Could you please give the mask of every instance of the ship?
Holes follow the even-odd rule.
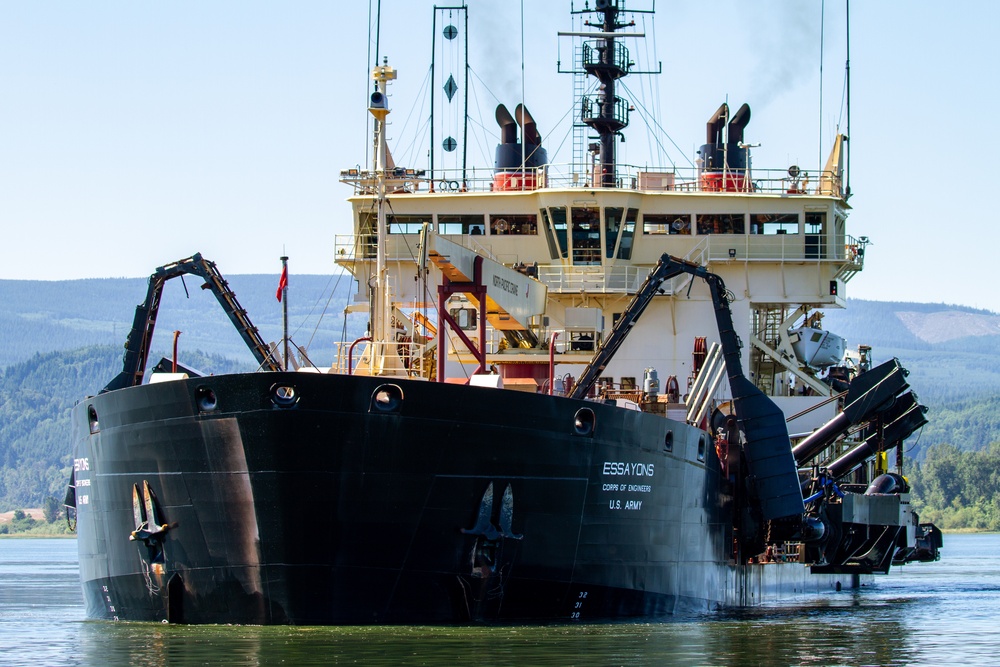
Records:
[[[358,281],[353,308],[370,314],[367,334],[337,347],[329,369],[296,363],[290,346],[265,343],[216,265],[199,254],[156,268],[126,341],[122,372],[73,408],[73,470],[66,502],[75,515],[82,586],[89,618],[121,621],[270,624],[509,623],[608,621],[765,604],[861,586],[899,564],[938,560],[942,534],[913,511],[903,467],[903,441],[928,420],[897,358],[876,365],[870,347],[846,357],[843,339],[821,328],[822,310],[846,307],[846,285],[863,267],[867,238],[849,236],[842,134],[823,169],[752,170],[745,135],[751,107],[712,112],[696,170],[634,168],[616,161],[615,142],[628,123],[630,108],[615,86],[635,68],[626,45],[626,0],[594,0],[574,67],[600,84],[578,100],[579,123],[598,137],[584,162],[561,167],[549,161],[539,128],[524,104],[496,109],[498,144],[493,168],[476,172],[397,167],[387,146],[388,86],[398,73],[385,59],[372,69],[373,167],[345,169],[354,233],[335,239],[336,262]],[[179,276],[197,276],[218,300],[259,364],[258,371],[208,376],[167,357],[146,371],[164,283]]]

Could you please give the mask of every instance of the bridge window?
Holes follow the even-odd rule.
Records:
[[[555,238],[555,242],[559,255],[553,255],[553,260],[559,256],[565,259],[568,255],[567,234],[567,212],[566,207],[549,207],[549,215],[551,219],[551,227]]]
[[[629,208],[626,217],[622,231],[617,256],[617,258],[627,260],[631,259],[633,240],[638,214],[638,209],[633,208]]]
[[[375,258],[377,253],[377,214],[370,212],[359,212],[359,230],[357,242],[356,254],[363,258]]]
[[[699,214],[697,217],[697,232],[700,235],[715,234],[745,234],[745,216],[742,214]]]
[[[534,214],[490,214],[490,235],[537,235],[537,216]]]
[[[826,257],[826,212],[807,212],[805,215],[805,257],[811,259],[821,259]]]
[[[485,219],[483,215],[439,215],[437,216],[438,224],[438,233],[444,235],[455,235],[462,234],[481,235],[486,233]]]
[[[559,256],[559,252],[550,222],[547,208],[540,209],[541,223],[550,256],[550,259],[557,259]]]
[[[573,265],[597,265],[601,264],[600,249],[600,222],[599,209],[595,207],[571,207]]]
[[[798,234],[799,230],[798,214],[781,214],[773,213],[771,214],[751,214],[750,219],[750,234],[757,234],[772,235],[777,234]]]
[[[624,209],[619,207],[605,207],[605,235],[606,257],[610,258],[614,257],[614,253],[620,231]]]
[[[643,234],[670,234],[691,235],[691,215],[687,214],[643,214]]]
[[[431,215],[390,215],[387,220],[387,231],[391,234],[419,234],[424,223],[432,223]]]

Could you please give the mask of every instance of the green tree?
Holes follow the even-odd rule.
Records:
[[[994,442],[984,449],[975,451],[962,451],[949,444],[936,445],[928,449],[926,460],[912,469],[913,506],[920,514],[922,520],[933,522],[941,529],[1000,530],[1000,442]]]
[[[45,500],[43,506],[43,511],[46,522],[50,524],[59,519],[62,514],[62,505],[60,501],[54,497],[48,496]]]
[[[10,531],[11,533],[28,531],[38,523],[34,518],[26,514],[21,508],[14,511],[12,520],[10,523]]]

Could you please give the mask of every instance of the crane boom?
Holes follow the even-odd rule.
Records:
[[[571,398],[581,399],[586,396],[656,294],[663,293],[662,283],[683,273],[703,279],[710,289],[718,331],[738,424],[746,441],[744,450],[750,470],[752,483],[764,518],[770,519],[803,514],[804,506],[794,459],[783,412],[743,373],[740,353],[741,343],[734,327],[726,286],[720,276],[707,271],[706,267],[675,258],[664,253],[621,316],[605,342],[582,373],[578,382],[570,394]]]
[[[239,303],[235,294],[217,269],[215,263],[203,258],[199,252],[192,256],[160,267],[150,276],[145,301],[136,307],[132,328],[126,340],[122,371],[99,393],[140,385],[143,379],[165,281],[188,274],[195,275],[206,280],[202,287],[211,291],[225,311],[261,367],[271,371],[280,371],[281,368],[260,336],[256,327],[252,324],[246,311]]]

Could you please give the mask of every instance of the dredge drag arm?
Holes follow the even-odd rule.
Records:
[[[205,259],[198,253],[191,257],[160,267],[150,276],[145,301],[136,307],[132,328],[126,340],[122,371],[99,393],[140,385],[143,379],[164,285],[167,280],[189,274],[205,279],[202,289],[210,289],[240,334],[261,367],[271,371],[281,371],[280,367],[230,288],[217,269],[215,263]]]

